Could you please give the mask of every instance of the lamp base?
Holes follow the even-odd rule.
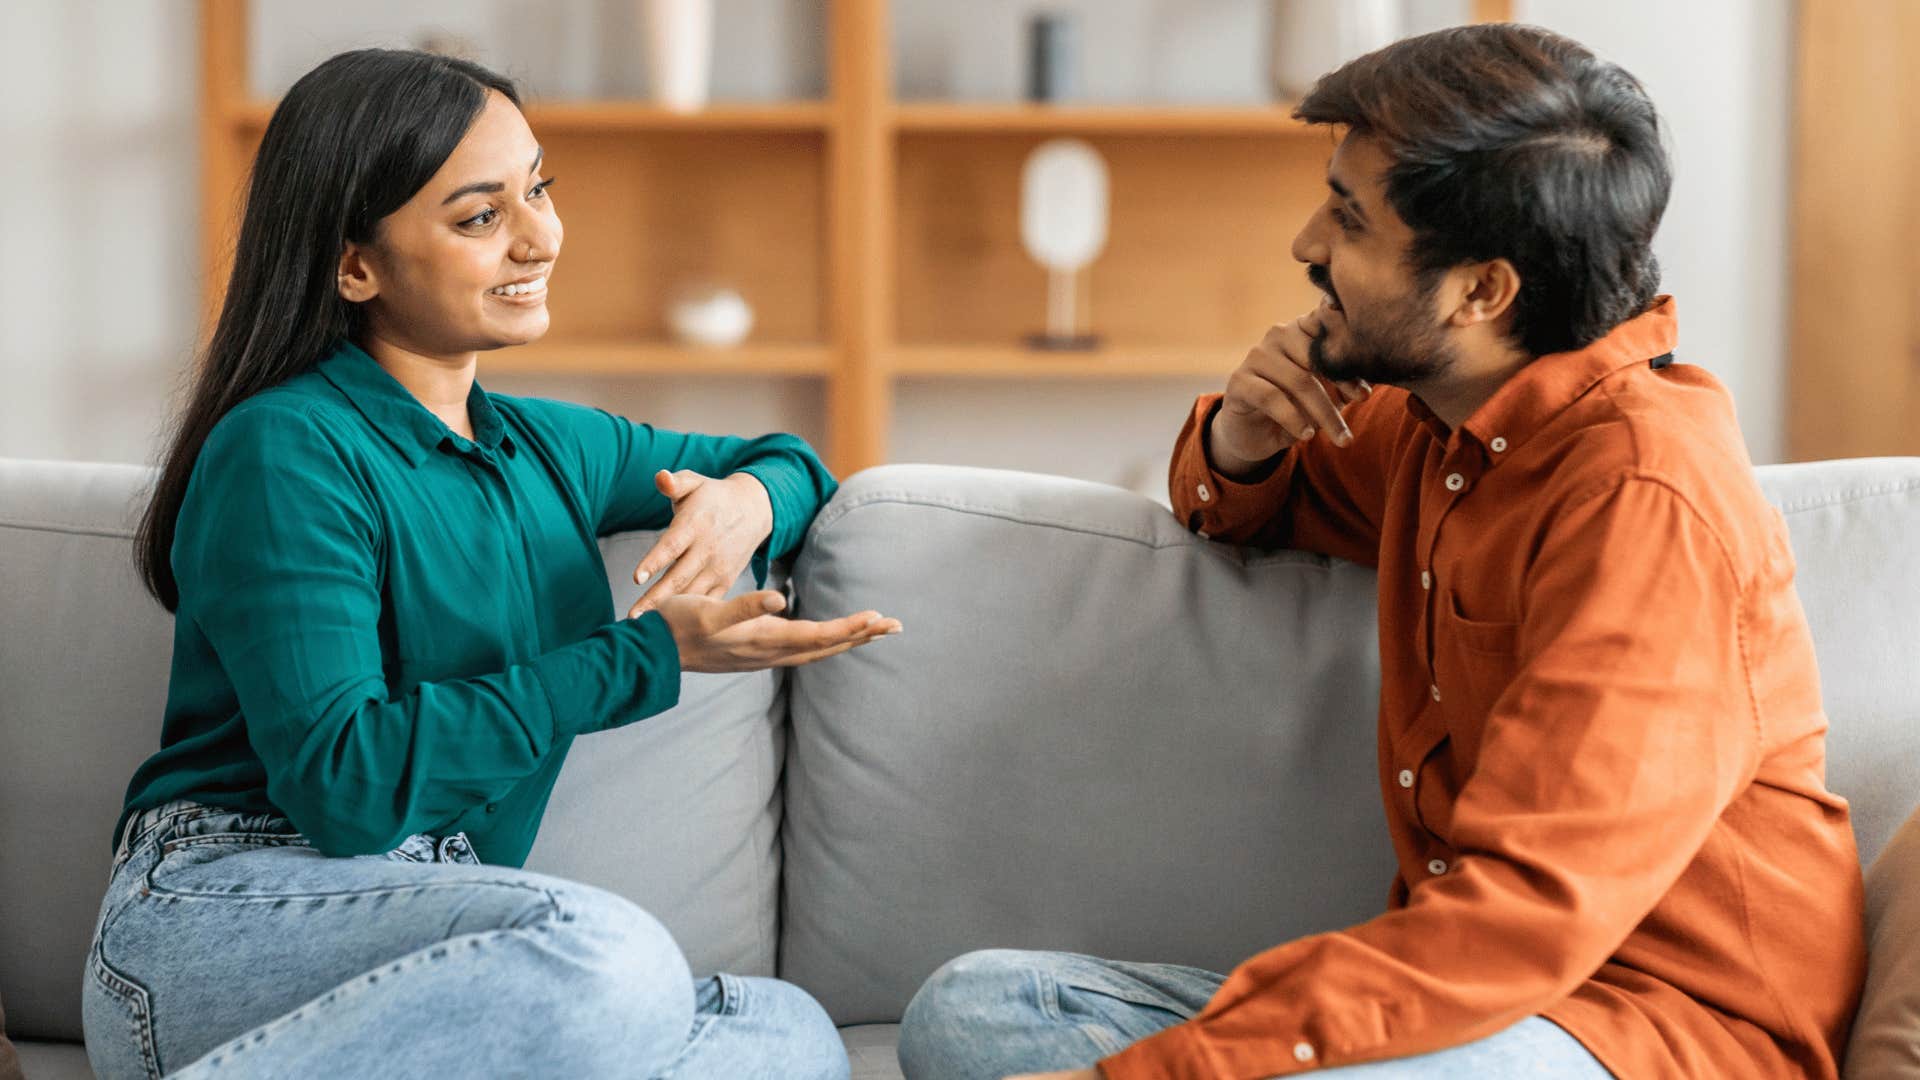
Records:
[[[1031,348],[1046,351],[1088,351],[1096,349],[1101,345],[1102,339],[1098,334],[1080,334],[1061,336],[1043,333],[1028,334],[1024,339],[1026,345]]]

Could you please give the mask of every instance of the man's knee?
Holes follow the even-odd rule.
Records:
[[[981,1038],[993,1038],[992,1032],[1015,1018],[1010,1014],[1031,1012],[1040,1004],[1029,991],[1035,984],[1036,974],[1045,965],[1047,953],[995,948],[968,953],[947,962],[927,979],[909,1004],[902,1019],[898,1054],[907,1077],[948,1075],[954,1058],[971,1054],[970,1044]]]

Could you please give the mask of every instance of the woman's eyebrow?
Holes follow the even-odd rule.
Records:
[[[504,185],[496,181],[485,181],[467,184],[457,189],[444,199],[442,205],[446,205],[468,194],[485,193],[490,194],[504,191]],[[544,149],[537,146],[533,161],[528,170],[530,175],[537,171],[544,155]]]

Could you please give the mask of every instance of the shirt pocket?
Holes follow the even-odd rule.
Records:
[[[1442,596],[1434,628],[1434,671],[1457,747],[1470,755],[1477,748],[1479,732],[1494,702],[1514,679],[1518,667],[1517,656],[1521,624],[1517,621],[1493,621],[1466,617],[1454,593]]]

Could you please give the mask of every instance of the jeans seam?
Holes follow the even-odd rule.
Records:
[[[303,1019],[309,1011],[317,1013],[341,999],[354,997],[378,983],[381,977],[402,975],[444,958],[463,944],[468,948],[479,949],[506,935],[527,933],[523,928],[507,928],[459,936],[427,946],[340,983],[317,998],[305,1002],[287,1013],[268,1021],[209,1051],[191,1065],[197,1066],[204,1062],[208,1071],[223,1067],[223,1059],[278,1038]]]
[[[150,1079],[157,1080],[163,1075],[158,1062],[157,1045],[152,1029],[151,1001],[145,989],[113,968],[105,959],[100,940],[96,939],[89,955],[89,972],[104,992],[116,998],[133,1016],[134,1037]]]
[[[157,883],[153,877],[161,865],[157,862],[144,876],[142,895],[162,896],[180,900],[215,900],[239,903],[274,903],[284,901],[322,901],[352,897],[368,897],[444,888],[470,888],[476,886],[488,886],[510,888],[544,896],[560,916],[563,909],[552,890],[511,880],[419,881],[367,889],[324,892],[241,893],[175,889]],[[571,921],[571,913],[562,916],[559,921]]]

